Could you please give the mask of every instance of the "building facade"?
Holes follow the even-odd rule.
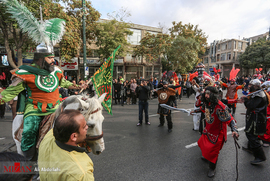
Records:
[[[221,70],[220,75],[221,73],[221,77],[229,77],[230,70],[234,67],[236,68],[240,68],[241,71],[237,74],[239,75],[248,74],[254,75],[254,70],[250,69],[251,70],[246,70],[240,67],[239,61],[238,59],[240,55],[244,53],[246,48],[250,45],[255,42],[259,39],[265,39],[269,40],[270,39],[269,34],[270,36],[270,28],[268,32],[262,34],[247,38],[243,38],[242,40],[234,39],[216,40],[211,43],[210,44],[206,49],[205,53],[201,58],[206,67],[206,69],[209,73],[213,73],[213,67],[218,68]]]
[[[230,72],[233,67],[238,68],[240,68],[239,61],[239,57],[245,50],[248,45],[248,41],[244,40],[232,39],[228,40],[224,39],[226,40],[216,40],[211,43],[210,46],[208,46],[204,56],[202,56],[203,63],[204,63],[208,72],[213,72],[214,67],[221,70],[220,73],[222,78],[223,77],[229,77]],[[241,75],[241,72],[238,74]]]
[[[125,80],[129,80],[132,78],[142,78],[149,79],[152,77],[161,77],[162,66],[159,60],[151,63],[147,62],[145,58],[138,57],[132,54],[128,54],[124,57],[117,57],[114,63],[113,78],[117,78],[121,75]],[[127,37],[127,41],[133,46],[139,45],[142,38],[148,33],[155,34],[162,33],[162,29],[148,26],[132,24],[131,31],[133,31],[133,35]],[[98,69],[102,65],[99,61],[99,56],[97,52],[98,47],[93,43],[89,48],[93,51],[87,53],[86,64],[88,68],[89,73],[89,77],[93,75]],[[83,54],[78,59],[79,66],[78,71],[78,79],[82,78],[84,73],[83,60]]]

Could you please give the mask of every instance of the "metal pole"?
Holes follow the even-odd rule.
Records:
[[[84,80],[86,77],[85,73],[86,69],[86,37],[85,33],[86,35],[85,28],[85,8],[86,10],[85,0],[82,0],[83,15],[82,19],[83,25],[83,58],[84,70],[83,74],[84,76]]]

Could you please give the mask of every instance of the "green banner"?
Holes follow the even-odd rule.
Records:
[[[112,83],[113,69],[114,65],[115,55],[117,51],[120,47],[120,44],[114,51],[111,55],[101,66],[95,73],[91,79],[92,81],[96,92],[99,97],[104,93],[107,93],[105,98],[102,104],[108,112],[108,113],[112,115],[112,111],[111,107],[112,103]]]

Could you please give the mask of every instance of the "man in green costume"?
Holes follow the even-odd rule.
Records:
[[[9,87],[0,94],[0,105],[11,100],[16,96],[25,91],[26,89],[27,95],[25,98],[25,103],[23,102],[20,103],[19,108],[24,111],[24,117],[23,130],[21,144],[21,149],[26,157],[30,160],[36,160],[36,143],[39,129],[39,125],[45,116],[50,114],[54,112],[60,104],[61,98],[58,87],[62,87],[72,89],[80,89],[80,87],[64,79],[63,73],[61,69],[54,65],[54,55],[52,50],[45,45],[40,44],[37,48],[37,53],[34,54],[34,58],[33,62],[30,66],[24,65],[15,70],[11,71],[13,82]]]

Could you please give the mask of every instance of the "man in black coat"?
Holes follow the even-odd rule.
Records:
[[[117,81],[119,80],[115,79],[115,83],[113,84],[114,88],[114,91],[115,95],[114,93],[115,97],[114,95],[115,99],[115,104],[117,104],[117,100],[118,98],[118,102],[120,105],[121,93],[121,84]]]
[[[138,95],[139,103],[139,123],[138,121],[137,126],[141,126],[142,125],[143,115],[143,111],[144,109],[145,117],[145,123],[146,125],[150,125],[148,113],[148,98],[150,90],[150,88],[147,84],[147,83],[143,78],[140,82],[140,86],[137,86],[136,91],[137,97]]]

